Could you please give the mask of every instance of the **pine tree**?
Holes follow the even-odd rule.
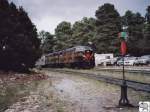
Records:
[[[89,18],[85,17],[80,21],[76,21],[73,26],[72,31],[73,31],[72,40],[74,41],[71,41],[74,46],[77,45],[87,45],[89,41],[93,41],[95,34],[96,24],[96,20],[93,18]]]
[[[55,45],[55,40],[53,35],[48,32],[42,31],[39,33],[39,38],[41,38],[41,42],[42,40],[41,45],[42,53],[44,54],[53,52],[54,50],[55,52],[55,47],[54,49]]]
[[[133,12],[128,10],[122,18],[122,24],[123,26],[127,26],[127,31],[129,36],[128,39],[128,53],[132,55],[138,56],[141,55],[142,51],[143,47],[142,49],[143,43],[142,45],[143,41],[142,43],[143,39],[143,34],[144,22],[144,20],[145,22],[144,17],[142,17],[140,13],[133,13]]]
[[[31,21],[27,14],[21,6],[18,10],[15,5],[16,4],[11,3],[9,4],[7,0],[1,0],[0,3],[0,13],[0,20],[2,20],[0,23],[0,43],[1,41],[0,51],[1,55],[0,56],[0,68],[5,69],[22,70],[26,70],[33,67],[35,62],[40,55],[40,51],[39,48],[40,44],[40,40],[37,37],[37,31],[35,27]]]
[[[11,11],[10,12],[9,4],[7,0],[0,0],[0,61],[1,65],[0,63],[0,68],[5,68],[6,66],[6,62],[10,61],[9,60],[8,56],[8,52],[6,51],[8,47],[8,38],[11,36],[10,29],[7,27],[11,25],[11,22],[10,15],[9,15]]]
[[[115,10],[114,5],[107,3],[103,5],[104,6],[99,7],[97,11],[96,12],[97,22],[96,20],[97,29],[97,33],[95,39],[95,43],[97,47],[99,53],[106,53],[111,52],[116,54],[119,53],[119,44],[120,46],[119,40],[117,34],[118,36],[118,34],[121,30],[121,21],[120,16],[116,9]]]
[[[72,32],[71,23],[69,22],[64,21],[62,22],[59,24],[58,24],[56,29],[55,29],[56,43],[55,49],[58,50],[66,49],[67,48],[73,46],[70,44],[70,40],[72,36]]]
[[[144,27],[144,39],[143,44],[144,42],[143,50],[143,54],[149,54],[150,52],[150,6],[147,7],[146,19],[146,23]]]

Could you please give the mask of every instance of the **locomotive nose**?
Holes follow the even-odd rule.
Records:
[[[92,52],[88,50],[89,51],[85,51],[84,59],[90,61],[92,58]]]

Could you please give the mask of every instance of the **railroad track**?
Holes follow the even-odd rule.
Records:
[[[82,75],[83,76],[94,79],[101,81],[102,81],[113,84],[118,85],[122,85],[123,80],[118,78],[108,77],[109,76],[98,75],[90,73],[84,73],[79,71],[65,70],[61,69],[63,70],[57,69],[47,69],[45,70],[49,70],[51,71],[63,73],[74,74]],[[144,91],[150,93],[150,83],[144,83],[130,80],[126,80],[126,83],[128,87],[138,91]]]
[[[149,75],[150,74],[150,70],[146,70],[134,69],[133,70],[129,69],[125,69],[125,72],[132,73],[142,73],[146,75]],[[111,69],[107,68],[109,69],[101,68],[103,69],[97,69],[94,71],[106,71],[106,70],[118,72],[122,72],[122,68],[118,69]]]

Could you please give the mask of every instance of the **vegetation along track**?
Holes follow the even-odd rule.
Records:
[[[122,79],[110,77],[106,76],[98,75],[90,73],[85,73],[78,71],[67,70],[59,69],[45,69],[48,70],[56,72],[71,74],[76,74],[84,76],[90,78],[95,79],[101,81],[102,81],[113,84],[118,85],[122,85],[122,81],[123,81]],[[126,80],[127,85],[128,87],[138,91],[142,91],[150,93],[150,84],[148,83],[144,83],[130,80]]]

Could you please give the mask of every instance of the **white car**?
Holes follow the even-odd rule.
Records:
[[[124,65],[132,65],[133,66],[138,64],[138,58],[136,57],[129,57],[124,61]]]
[[[118,57],[113,57],[115,58],[106,59],[102,61],[102,65],[106,66],[109,65],[115,65],[117,61]]]
[[[121,59],[117,61],[117,65],[119,65],[119,66],[123,65],[123,58],[121,58]],[[124,60],[125,62],[125,57]]]
[[[145,56],[141,56],[138,60],[139,65],[148,65],[150,62],[150,55],[143,55]]]
[[[136,57],[124,57],[124,65],[128,65],[126,66],[130,65],[134,66],[132,65],[137,65],[138,61],[138,58]],[[117,62],[117,65],[120,65],[118,66],[123,65],[123,59],[122,58]]]
[[[119,57],[115,57],[110,59],[110,64],[113,65],[117,65],[117,61],[121,58]]]

